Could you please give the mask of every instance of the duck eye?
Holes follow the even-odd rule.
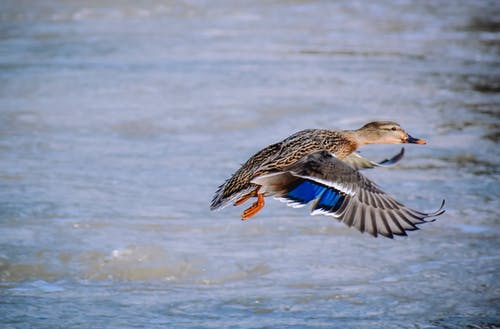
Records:
[[[392,131],[396,131],[397,129],[397,128],[393,126],[391,129]]]

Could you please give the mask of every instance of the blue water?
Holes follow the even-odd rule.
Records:
[[[217,1],[12,1],[0,2],[0,323],[2,328],[491,328],[500,327],[500,210],[500,155],[498,148],[500,125],[500,7],[496,1],[455,1],[449,3],[398,1]],[[304,128],[354,129],[373,119],[396,120],[415,137],[427,139],[428,145],[407,145],[405,156],[396,167],[371,170],[365,173],[398,200],[420,211],[434,211],[445,198],[447,213],[404,239],[374,238],[343,226],[330,217],[309,216],[306,208],[294,209],[269,199],[263,211],[245,223],[239,220],[242,207],[209,212],[209,203],[217,187],[257,150]],[[364,146],[361,154],[377,162],[400,151],[394,146]]]

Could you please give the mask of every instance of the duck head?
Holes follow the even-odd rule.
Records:
[[[426,140],[415,138],[410,135],[397,123],[390,121],[375,121],[367,124],[355,131],[359,144],[399,144],[403,143],[422,144],[426,144]]]

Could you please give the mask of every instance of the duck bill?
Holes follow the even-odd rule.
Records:
[[[426,141],[422,139],[415,138],[408,134],[405,140],[404,139],[404,143],[421,144],[426,144]]]

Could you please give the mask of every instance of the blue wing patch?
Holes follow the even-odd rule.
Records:
[[[305,204],[317,198],[324,193],[327,189],[326,187],[306,180],[296,186],[287,193],[287,197],[295,201]]]
[[[311,201],[318,199],[317,203],[315,204],[314,209],[320,209],[329,212],[335,212],[341,207],[345,199],[345,194],[331,187],[327,187],[318,183],[306,180],[304,180],[294,187],[287,193],[286,198],[305,205]]]
[[[334,212],[338,210],[344,202],[345,198],[344,194],[336,190],[329,188],[323,194],[313,209],[321,209],[328,212]]]

